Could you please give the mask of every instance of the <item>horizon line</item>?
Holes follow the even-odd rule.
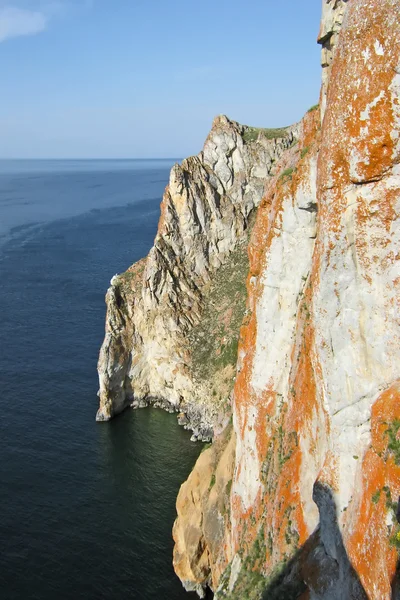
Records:
[[[143,157],[139,158],[133,157],[1,157],[0,155],[0,160],[40,160],[60,160],[58,161],[67,160],[89,160],[93,161],[98,160],[113,160],[117,161],[128,160],[139,160],[143,161],[148,160],[180,160],[183,158],[181,157],[172,156],[168,157]]]

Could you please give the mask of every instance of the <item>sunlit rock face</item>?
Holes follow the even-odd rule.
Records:
[[[235,277],[235,265],[247,261],[246,246],[253,213],[263,196],[266,182],[275,173],[275,162],[296,142],[297,126],[276,131],[247,128],[222,116],[216,118],[201,153],[174,166],[161,205],[161,215],[154,245],[146,259],[134,265],[127,272],[113,278],[106,297],[107,304],[106,333],[99,359],[100,404],[97,420],[107,420],[131,404],[137,407],[152,401],[171,410],[184,410],[192,428],[202,437],[210,437],[216,424],[224,420],[230,411],[228,400],[235,372],[236,351],[231,359],[225,348],[235,345],[229,326],[230,317],[229,308],[219,315],[220,305],[245,304],[245,270],[242,277]],[[220,299],[215,289],[216,300],[209,310],[216,312],[209,328],[198,332],[206,340],[216,335],[216,324],[220,320],[225,323],[227,331],[220,332],[221,342],[210,350],[210,356],[203,357],[197,340],[188,336],[196,325],[200,329],[208,294],[225,267],[231,272],[232,290],[225,290]],[[200,363],[204,360],[215,361],[207,372]],[[239,283],[244,288],[243,298],[239,297]],[[243,314],[234,314],[240,324]],[[237,341],[239,325],[234,333]]]
[[[321,96],[321,100],[320,105],[322,118],[326,110],[327,94],[331,68],[342,24],[346,11],[348,0],[323,0],[322,5],[322,12],[321,25],[318,37],[318,43],[322,45],[321,56],[322,75]]]
[[[396,570],[400,537],[396,515],[400,486],[400,238],[400,2],[393,0],[324,1],[319,41],[323,44],[323,76],[320,111],[307,112],[298,129],[298,142],[276,162],[274,176],[267,181],[250,240],[246,311],[240,334],[236,380],[233,393],[233,427],[235,439],[233,466],[225,464],[226,473],[233,472],[227,520],[225,504],[217,509],[224,524],[219,553],[211,552],[212,538],[202,531],[202,557],[209,557],[204,572],[196,571],[196,560],[180,532],[179,557],[186,553],[191,569],[180,560],[174,565],[178,574],[193,590],[212,585],[217,599],[264,598],[359,599],[387,600],[398,596]],[[196,503],[198,522],[209,518],[209,504]],[[199,483],[189,478],[183,497],[198,489]],[[185,521],[185,511],[178,501],[177,531]],[[211,479],[221,463],[212,460]]]

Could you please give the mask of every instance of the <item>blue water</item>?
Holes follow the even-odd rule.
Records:
[[[175,514],[175,500],[180,485],[187,476],[199,452],[199,446],[189,442],[189,434],[177,425],[175,416],[153,409],[127,412],[107,424],[95,423],[97,382],[96,363],[104,329],[104,294],[112,276],[146,254],[153,243],[159,215],[159,205],[172,161],[0,161],[0,318],[0,487],[0,598],[7,600],[62,600],[189,599],[173,572],[171,530]]]

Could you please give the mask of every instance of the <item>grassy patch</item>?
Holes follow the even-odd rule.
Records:
[[[372,496],[372,500],[373,504],[378,504],[378,503],[380,499],[381,494],[381,490],[377,490]]]
[[[257,570],[253,570],[251,566],[251,560],[249,555],[242,563],[238,577],[232,592],[228,592],[228,590],[223,591],[219,591],[219,597],[229,600],[261,600],[266,584],[266,578]]]
[[[395,464],[400,466],[400,441],[399,437],[400,423],[400,419],[395,419],[389,426],[385,433],[388,435],[389,440],[388,445],[388,451],[394,456]]]
[[[286,137],[288,134],[287,127],[275,128],[266,128],[246,127],[246,128],[243,134],[243,141],[248,142],[256,141],[256,140],[262,137],[266,139],[277,139]]]
[[[390,545],[395,547],[396,549],[400,551],[400,530],[398,530],[390,537],[389,541]]]
[[[301,580],[286,581],[285,576],[288,565],[288,561],[283,561],[276,566],[268,577],[262,574],[261,570],[261,566],[270,550],[265,544],[264,539],[264,530],[261,528],[255,541],[243,561],[233,590],[229,593],[228,588],[229,577],[225,572],[221,579],[222,584],[218,590],[218,597],[228,600],[266,600],[267,598],[273,600],[293,600],[301,595],[305,590],[304,584]],[[231,571],[231,566],[229,565],[226,572],[230,575]]]
[[[126,271],[113,277],[113,281],[114,285],[120,287],[122,291],[126,294],[132,293],[135,294],[141,291],[142,286],[142,282],[143,274],[146,262],[146,259],[141,259]]]
[[[246,280],[249,267],[246,241],[237,247],[235,251],[228,256],[226,262],[216,272],[210,285],[204,292],[204,306],[200,322],[188,333],[188,347],[192,357],[193,374],[198,382],[209,382],[210,394],[216,402],[223,396],[228,396],[232,388],[237,358],[239,334],[245,311],[247,293],[246,286]]]
[[[295,172],[295,168],[291,168],[293,167],[285,169],[280,175],[278,179],[284,183],[291,180],[294,172]]]
[[[396,514],[398,505],[397,502],[393,502],[392,500],[390,488],[388,486],[384,486],[381,490],[385,493],[386,499],[386,500],[385,504],[388,511],[392,511],[394,517]]]
[[[300,155],[302,160],[305,156],[306,156],[310,149],[310,146],[307,146],[302,149]]]
[[[309,113],[314,111],[318,109],[319,109],[319,104],[314,104],[316,105],[311,106],[308,110],[307,112]]]

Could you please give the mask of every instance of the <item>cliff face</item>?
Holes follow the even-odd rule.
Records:
[[[201,153],[174,167],[161,206],[161,216],[157,236],[148,257],[113,279],[107,294],[106,335],[99,359],[100,396],[99,421],[108,419],[129,405],[142,406],[150,402],[180,412],[180,421],[195,430],[195,437],[215,439],[199,458],[188,480],[182,485],[177,502],[178,517],[174,526],[174,567],[184,586],[202,596],[207,585],[215,591],[215,599],[298,598],[316,600],[362,599],[383,600],[400,597],[396,571],[400,541],[397,499],[400,493],[400,245],[400,9],[398,0],[324,0],[319,41],[322,46],[322,85],[319,109],[310,109],[298,125],[280,130],[258,130],[218,117]]]
[[[321,55],[322,77],[321,94],[320,99],[321,114],[323,118],[326,109],[327,97],[327,93],[333,59],[337,44],[339,35],[346,9],[348,0],[323,0],[322,5],[322,12],[321,25],[318,37],[318,42],[322,47]]]
[[[291,355],[294,347],[299,305],[309,276],[315,242],[317,209],[316,188],[317,157],[320,134],[319,110],[310,110],[299,125],[299,142],[278,161],[276,174],[267,185],[266,193],[259,207],[248,250],[250,259],[249,273],[247,278],[248,300],[240,337],[237,374],[233,397],[233,427],[235,442],[233,452],[226,446],[233,463],[228,465],[219,460],[220,447],[228,437],[225,430],[200,457],[189,479],[181,488],[177,502],[178,518],[174,528],[175,549],[174,558],[175,570],[188,590],[208,585],[215,590],[220,586],[219,597],[232,590],[238,581],[237,597],[251,592],[255,599],[266,583],[259,571],[264,567],[263,554],[275,541],[267,519],[266,487],[274,494],[292,494],[292,487],[287,487],[291,473],[278,485],[276,470],[282,467],[297,441],[297,434],[292,426],[288,431],[288,443],[285,439],[288,426],[275,413],[283,408],[290,386]],[[281,524],[286,506],[267,515]],[[289,534],[279,525],[280,535],[298,539],[295,530]],[[200,571],[198,566],[194,547],[202,549]],[[199,492],[196,484],[203,486],[200,503],[192,500]],[[210,519],[219,526],[212,529],[207,525]],[[219,541],[217,549],[213,551],[215,535]],[[193,529],[194,519],[201,525]],[[293,520],[290,512],[286,515]]]
[[[367,598],[379,600],[397,597],[396,569],[400,536],[396,515],[400,486],[400,320],[399,301],[400,267],[399,241],[400,233],[400,16],[398,0],[324,1],[320,38],[324,71],[321,95],[322,126],[319,111],[308,112],[299,127],[299,143],[285,154],[277,164],[275,176],[268,181],[249,244],[248,299],[240,336],[237,373],[233,394],[233,433],[225,433],[201,456],[189,480],[182,487],[177,501],[178,518],[174,530],[176,543],[174,565],[186,588],[199,590],[209,584],[216,592],[216,598],[303,598],[320,599]],[[222,463],[227,454],[232,457],[232,464]],[[190,502],[200,488],[200,501]],[[220,545],[215,550],[216,531]],[[219,526],[208,527],[210,519]],[[219,505],[214,490],[219,489]],[[197,570],[199,555],[202,568]],[[195,517],[196,527],[189,526]]]
[[[99,357],[100,404],[97,420],[107,420],[130,404],[140,406],[153,402],[173,410],[180,410],[187,414],[182,419],[190,424],[200,437],[210,437],[215,424],[224,420],[235,373],[238,331],[245,307],[245,282],[248,266],[246,246],[253,213],[263,195],[266,181],[274,172],[276,160],[295,143],[297,127],[278,130],[258,130],[242,126],[222,116],[216,119],[201,153],[173,167],[161,206],[161,216],[155,242],[147,258],[130,268],[127,272],[113,278],[106,297],[107,304],[106,335]]]

